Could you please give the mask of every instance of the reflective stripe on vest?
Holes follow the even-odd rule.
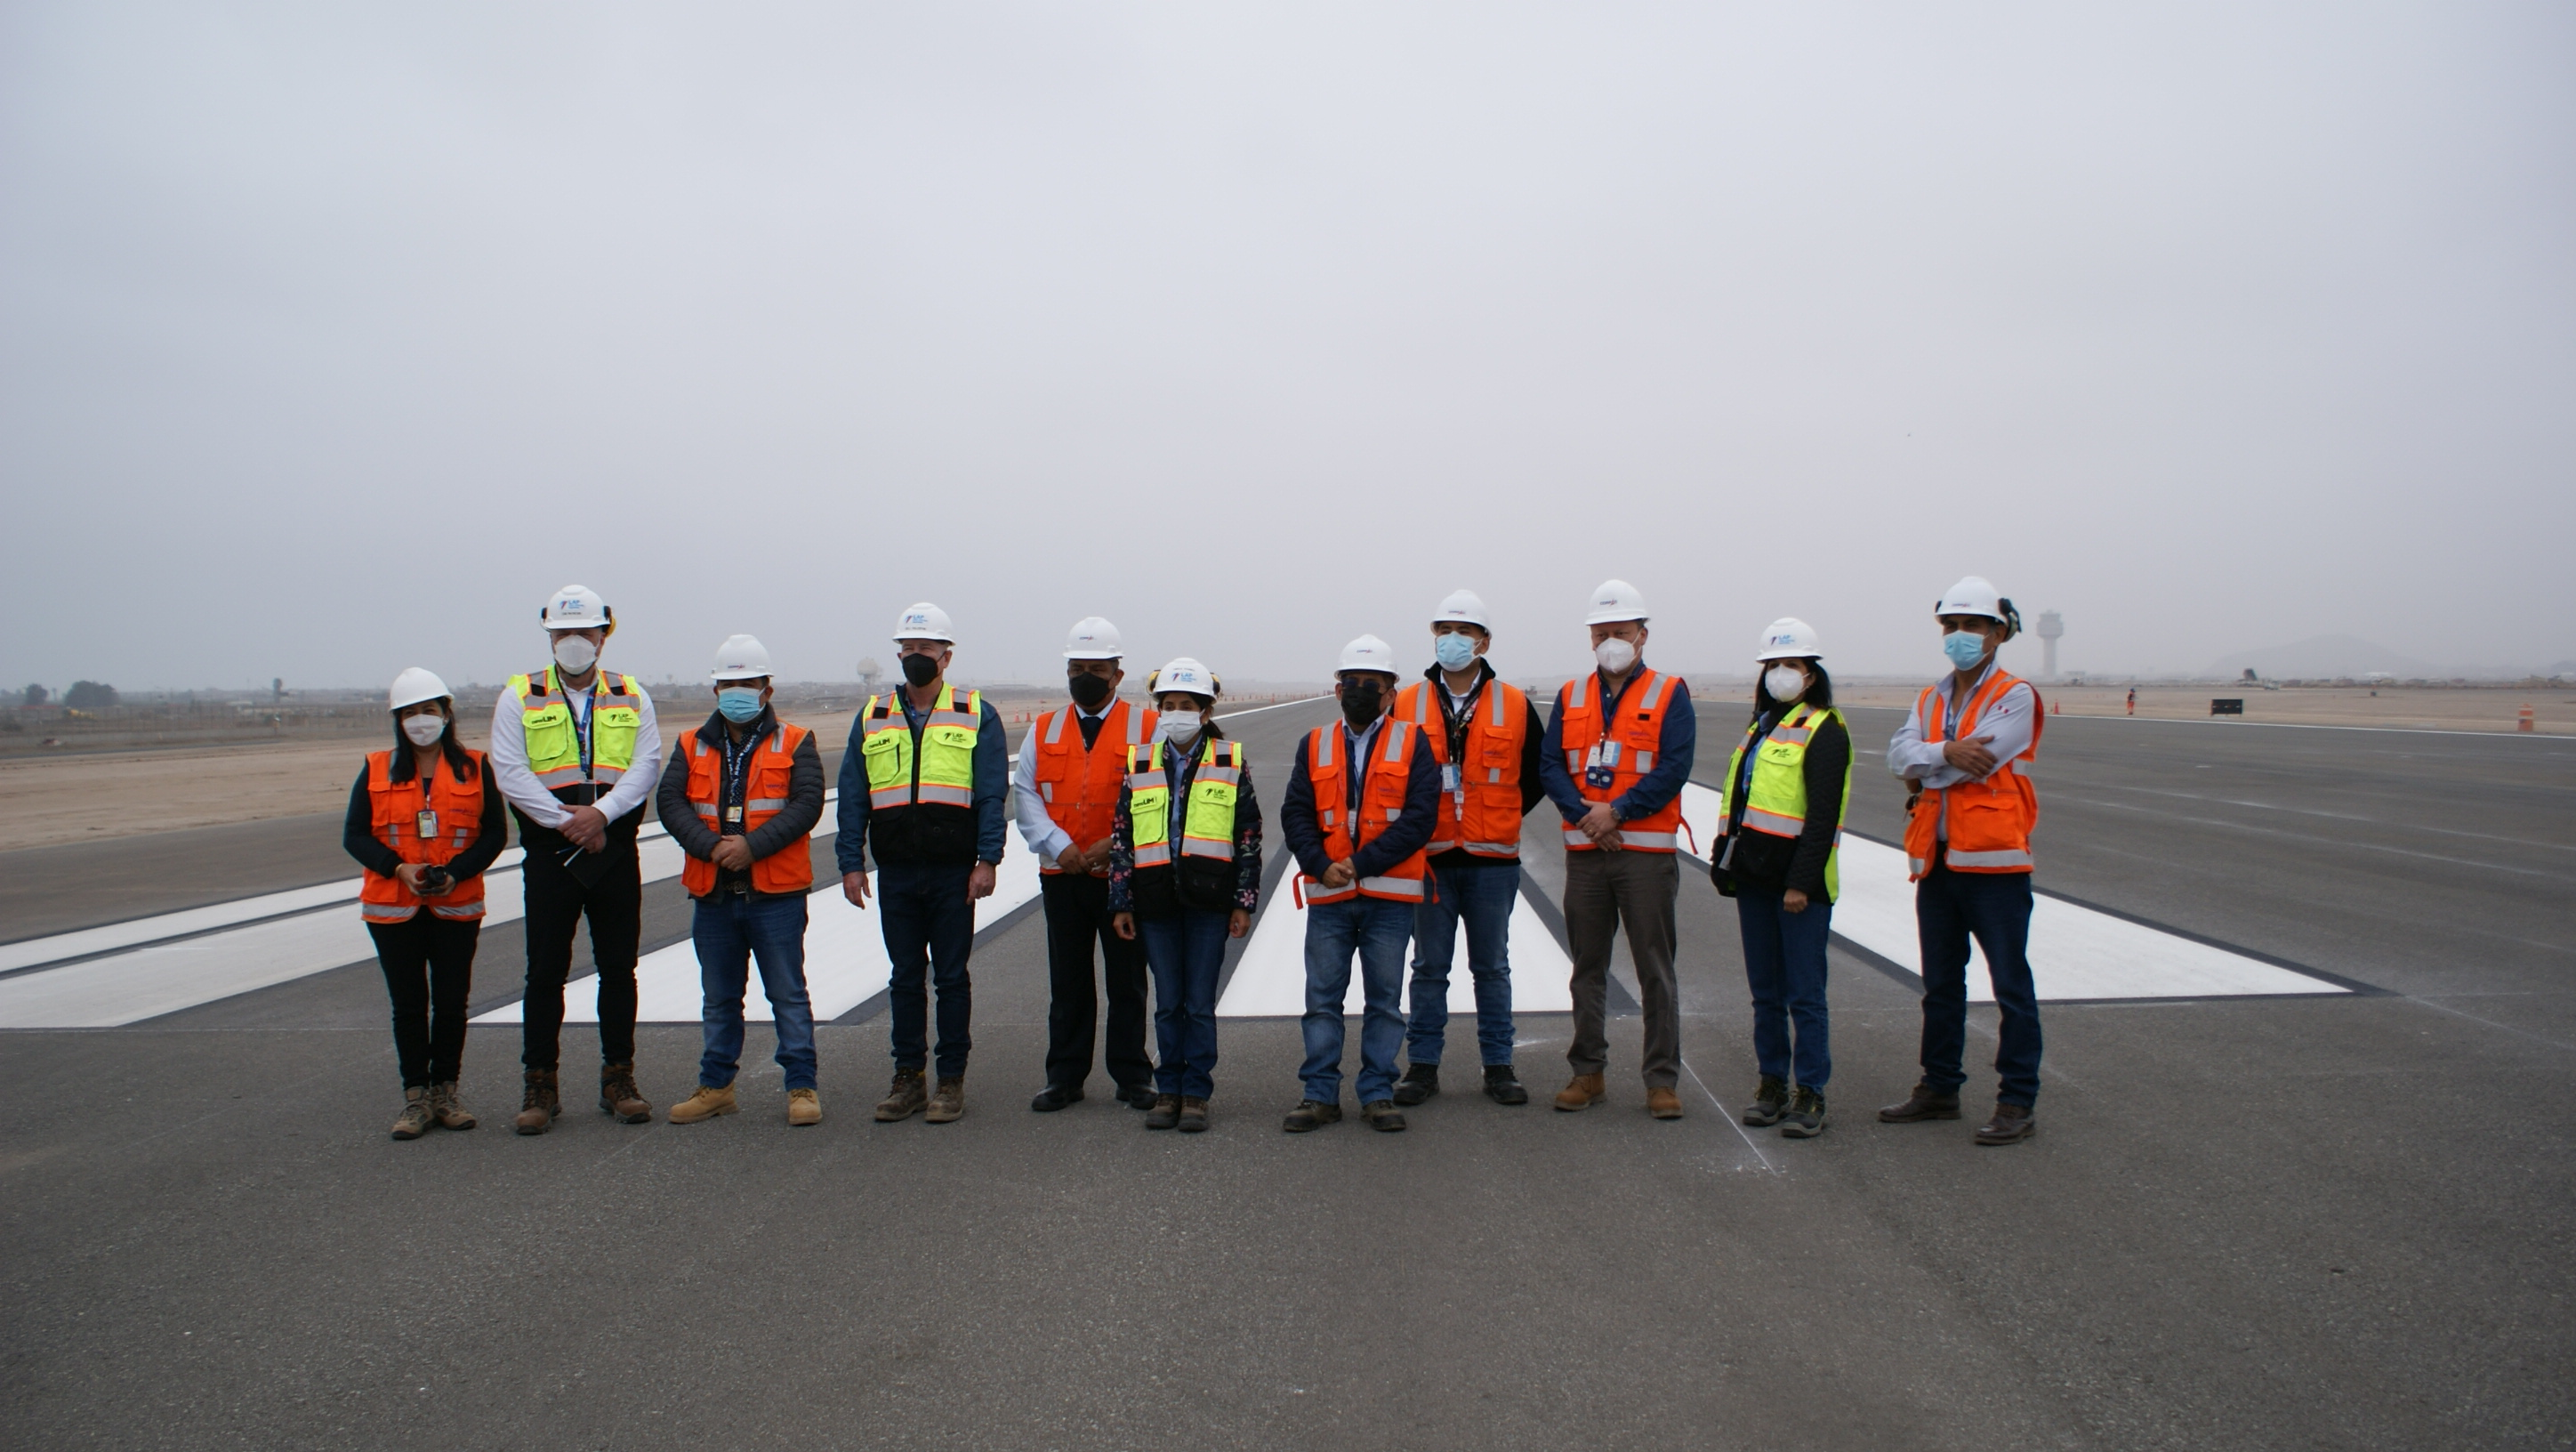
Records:
[[[480,832],[483,801],[484,754],[468,750],[466,775],[460,780],[442,756],[435,779],[425,793],[417,776],[398,783],[391,778],[392,751],[369,753],[367,783],[372,835],[407,864],[445,865],[473,845]],[[372,922],[407,921],[425,906],[436,917],[462,922],[485,916],[483,875],[457,881],[448,893],[427,899],[404,886],[399,878],[369,870],[363,873],[360,897],[362,919]],[[424,812],[434,814],[434,832],[425,839],[420,828]]]
[[[807,730],[781,721],[755,751],[744,772],[743,836],[758,831],[790,804],[784,793],[791,784],[794,756],[808,734]],[[694,731],[687,736],[689,746],[687,794],[694,811],[710,829],[722,834],[719,805],[723,790],[723,752]],[[809,890],[813,879],[809,833],[753,862],[749,875],[752,890],[763,894],[784,895]],[[716,891],[721,875],[712,860],[689,856],[683,865],[683,887],[692,897],[705,897]],[[773,795],[754,796],[763,790]]]
[[[1509,859],[1518,855],[1523,815],[1519,776],[1529,714],[1526,694],[1497,678],[1489,681],[1463,739],[1464,760],[1457,764],[1457,785],[1444,789],[1439,822],[1425,852],[1434,855],[1461,847],[1473,855]],[[1447,725],[1439,681],[1425,678],[1408,685],[1398,698],[1394,714],[1421,727],[1444,771],[1449,767]]]
[[[1334,861],[1349,860],[1400,818],[1410,779],[1410,748],[1414,737],[1424,736],[1422,751],[1433,749],[1426,733],[1412,722],[1389,716],[1382,727],[1387,740],[1378,769],[1366,775],[1355,843],[1348,819],[1346,765],[1337,763],[1334,746],[1343,729],[1337,724],[1314,728],[1305,743],[1309,779],[1315,793],[1318,823],[1325,833],[1327,856]],[[1386,872],[1337,888],[1326,888],[1319,879],[1301,874],[1299,892],[1307,903],[1340,901],[1358,895],[1410,902],[1423,901],[1428,853],[1419,849]]]
[[[581,735],[556,667],[550,665],[541,675],[511,676],[509,686],[521,705],[523,738],[530,771],[549,792],[587,784],[605,787],[614,783],[632,766],[644,698],[631,676],[598,672],[589,691],[590,769],[586,775],[581,760]]]
[[[1184,809],[1179,855],[1226,861],[1234,857],[1234,823],[1243,769],[1243,752],[1239,744],[1203,737]],[[1139,868],[1169,865],[1172,861],[1170,781],[1164,766],[1165,742],[1158,739],[1149,746],[1128,748],[1129,825],[1134,865]]]
[[[1678,679],[1640,667],[1644,677],[1631,685],[1620,701],[1618,721],[1605,723],[1598,673],[1566,683],[1556,698],[1567,769],[1580,795],[1588,802],[1610,803],[1625,794],[1654,767],[1666,711],[1673,696],[1666,692],[1667,681]],[[1621,841],[1626,850],[1678,852],[1682,822],[1681,793],[1677,793],[1653,814],[1620,823]],[[1570,823],[1562,831],[1569,851],[1596,850],[1590,838]],[[1595,766],[1609,769],[1612,779],[1607,787],[1595,787],[1588,782],[1588,771]]]
[[[1980,781],[1922,790],[1907,825],[1904,842],[1911,877],[1921,879],[1938,860],[1957,871],[1995,873],[2027,872],[2035,868],[2028,839],[2037,817],[2037,795],[2024,764],[2034,760],[2046,720],[2044,705],[2032,688],[2032,739],[2029,747]],[[2016,687],[2031,689],[1995,664],[1960,709],[1953,738],[1936,684],[1920,692],[1915,709],[1918,730],[1926,744],[1973,737],[1986,712]]]
[[[960,707],[953,686],[945,685],[924,719],[917,762],[909,720],[896,696],[870,697],[861,717],[868,723],[861,745],[868,778],[871,810],[885,810],[925,804],[971,809],[973,794],[973,754],[981,724],[979,691],[969,691]]]

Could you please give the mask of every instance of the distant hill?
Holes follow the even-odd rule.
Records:
[[[2308,679],[2363,676],[2378,671],[2400,678],[2439,678],[2458,674],[2350,635],[2318,635],[2292,644],[2236,652],[2221,657],[2203,670],[2207,676],[2236,677],[2249,667],[2265,678]]]

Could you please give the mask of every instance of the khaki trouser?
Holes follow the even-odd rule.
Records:
[[[1642,1077],[1647,1088],[1676,1086],[1680,1067],[1678,999],[1674,965],[1679,858],[1675,853],[1589,850],[1567,852],[1563,910],[1572,959],[1573,1040],[1567,1057],[1576,1075],[1606,1072],[1606,1001],[1614,933],[1624,926],[1641,993],[1644,1022]]]

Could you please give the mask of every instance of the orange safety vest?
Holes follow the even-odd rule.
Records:
[[[1355,844],[1347,807],[1349,796],[1339,723],[1312,729],[1304,744],[1305,762],[1329,859],[1348,860],[1400,818],[1409,786],[1412,752],[1424,733],[1410,722],[1390,716],[1383,729],[1377,769],[1366,774]],[[1428,850],[1419,850],[1381,875],[1361,879],[1339,888],[1327,888],[1316,878],[1300,874],[1299,893],[1305,903],[1338,902],[1357,895],[1415,903],[1423,902],[1428,871]],[[1431,749],[1425,740],[1418,749]]]
[[[1023,741],[1022,751],[1035,750],[1034,775],[1050,821],[1085,849],[1110,836],[1127,747],[1140,745],[1152,737],[1158,721],[1158,712],[1119,699],[1105,715],[1094,746],[1085,747],[1076,708],[1069,705],[1039,717]],[[1051,858],[1039,864],[1042,874],[1061,874],[1062,869]]]
[[[1555,710],[1569,774],[1584,800],[1603,803],[1615,801],[1654,768],[1666,713],[1674,696],[1665,686],[1676,678],[1639,667],[1643,673],[1622,696],[1618,719],[1604,731],[1598,672],[1567,683],[1559,692]],[[1678,852],[1683,819],[1680,792],[1659,810],[1620,825],[1625,850],[1669,853]],[[1563,828],[1568,851],[1596,850],[1590,838],[1570,823]],[[1612,775],[1608,787],[1595,787],[1587,778],[1588,768],[1607,767]]]
[[[1497,678],[1489,682],[1482,707],[1469,722],[1455,786],[1450,784],[1447,733],[1440,682],[1424,679],[1407,686],[1397,697],[1393,715],[1422,727],[1444,772],[1441,817],[1426,851],[1433,856],[1462,846],[1473,856],[1509,859],[1517,856],[1523,813],[1519,775],[1529,716],[1526,694]]]
[[[758,830],[788,806],[794,754],[809,733],[806,729],[780,721],[769,738],[758,746],[744,775],[743,834]],[[687,797],[703,825],[722,836],[724,824],[719,820],[724,756],[722,746],[711,746],[698,732],[691,732]],[[754,862],[750,874],[752,890],[764,894],[801,894],[811,889],[813,872],[807,837],[803,837]],[[716,891],[719,875],[715,862],[692,855],[686,861],[682,875],[684,890],[700,899]]]
[[[2031,746],[2013,760],[2001,764],[1982,782],[1964,782],[1946,789],[1923,789],[1915,802],[1904,838],[1911,880],[1927,875],[1946,827],[1945,865],[1959,872],[2014,873],[2034,870],[2028,839],[2038,813],[2035,788],[2022,766],[2034,760],[2046,718],[2034,688]],[[1956,739],[1973,739],[1981,715],[2021,681],[1995,665],[1960,712]],[[1925,687],[1914,708],[1922,740],[1935,745],[1947,739],[1938,685]]]
[[[368,754],[368,781],[373,835],[406,863],[446,865],[473,844],[480,832],[483,803],[484,754],[468,750],[467,780],[458,781],[444,759],[426,798],[418,777],[398,782],[391,779],[391,750]],[[472,921],[485,916],[483,875],[459,880],[447,894],[426,898],[407,889],[398,878],[367,870],[360,895],[362,917],[369,922],[397,922],[411,919],[423,905],[441,919]]]

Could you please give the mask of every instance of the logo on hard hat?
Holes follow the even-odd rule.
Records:
[[[926,615],[918,612],[906,614],[905,623],[919,625],[928,623]]]

